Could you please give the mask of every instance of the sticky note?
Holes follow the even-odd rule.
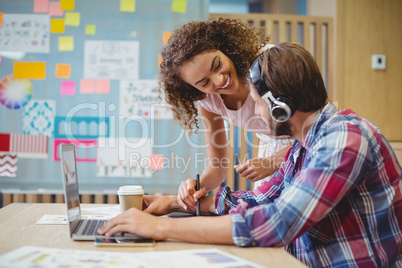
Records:
[[[125,12],[134,12],[135,10],[135,0],[120,0],[120,11]]]
[[[14,62],[14,73],[13,71],[14,78],[18,78],[37,79],[45,79],[46,77],[46,63],[44,62],[16,62],[18,61]]]
[[[93,79],[80,79],[80,93],[87,94],[91,94],[95,93],[95,80]]]
[[[48,13],[48,5],[49,1],[47,0],[34,0],[33,7],[33,12],[36,13]]]
[[[160,64],[161,64],[163,59],[161,54],[158,54],[158,68],[160,68]]]
[[[96,81],[96,93],[101,94],[109,94],[110,92],[110,80],[98,79]]]
[[[56,19],[52,18],[51,21],[51,28],[50,26],[51,33],[64,33],[65,31],[65,24],[64,19]]]
[[[65,17],[65,25],[73,26],[77,26],[77,28],[80,24],[80,13],[78,12],[66,12]]]
[[[3,22],[3,12],[0,12],[0,26],[2,26]]]
[[[59,51],[73,51],[74,49],[74,37],[72,36],[60,36],[59,39]]]
[[[64,16],[64,12],[61,8],[60,2],[49,2],[49,7],[48,14],[51,16]]]
[[[163,45],[166,45],[167,44],[170,37],[172,33],[173,32],[164,32],[163,35]]]
[[[76,86],[76,82],[74,81],[62,81],[61,84],[60,94],[63,95],[68,95],[72,96],[75,95]]]
[[[173,12],[184,13],[186,12],[187,4],[187,0],[173,0],[171,9]]]
[[[61,0],[60,2],[60,6],[61,10],[74,10],[75,8],[75,0]]]
[[[95,35],[96,31],[96,25],[86,25],[85,34],[90,35]]]
[[[161,154],[151,154],[149,160],[150,162],[149,169],[158,170],[165,168],[163,166],[164,162],[163,155]]]
[[[71,65],[69,64],[56,64],[56,69],[55,76],[58,78],[70,78],[71,74]]]

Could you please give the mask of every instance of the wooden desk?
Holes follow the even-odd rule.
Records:
[[[25,245],[67,249],[75,249],[105,251],[135,252],[162,251],[190,249],[196,249],[215,248],[259,264],[269,267],[305,267],[305,266],[281,248],[242,248],[235,246],[228,246],[197,244],[188,243],[173,241],[168,241],[156,242],[153,247],[130,247],[126,248],[106,247],[95,247],[92,241],[74,241],[70,239],[67,225],[37,225],[36,223],[44,214],[59,215],[65,214],[65,204],[44,204],[14,203],[0,209],[0,254],[2,254]],[[88,204],[83,204],[83,208],[104,206],[106,205]],[[83,211],[83,215],[92,213]]]

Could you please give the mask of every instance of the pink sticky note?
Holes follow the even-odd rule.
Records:
[[[158,170],[163,169],[163,155],[161,154],[154,154],[150,155],[150,160],[149,169]]]
[[[95,93],[95,80],[91,79],[81,79],[80,82],[80,93],[86,94],[90,94]]]
[[[62,81],[61,84],[60,94],[63,95],[68,95],[72,96],[75,95],[76,86],[76,82],[74,81]]]
[[[52,16],[64,16],[64,12],[65,11],[61,10],[60,6],[60,2],[49,2],[49,15]]]
[[[96,80],[96,93],[101,94],[109,94],[110,92],[110,80],[107,80],[100,79]]]
[[[36,13],[48,13],[48,7],[49,1],[47,0],[34,0],[33,7],[33,12]]]

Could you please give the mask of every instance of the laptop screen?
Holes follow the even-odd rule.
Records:
[[[62,169],[65,200],[67,207],[67,212],[69,224],[80,220],[81,211],[80,210],[79,195],[77,175],[76,167],[75,150],[75,146],[71,144],[66,145],[61,145],[61,159]]]

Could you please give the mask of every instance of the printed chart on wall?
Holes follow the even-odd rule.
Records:
[[[119,139],[111,138],[101,138],[97,141],[99,145],[97,159],[98,170],[97,174],[98,176],[125,177],[148,177],[152,176],[150,168],[151,146],[151,139],[132,139],[123,138]]]
[[[84,53],[85,57],[84,64],[84,78],[96,78],[100,79],[104,78],[111,79],[126,79],[130,78],[134,79],[138,79],[139,74],[138,70],[139,66],[139,41],[85,41],[85,48]]]
[[[50,35],[50,18],[48,14],[4,14],[2,24],[0,28],[0,51],[13,51],[34,52],[49,53]]]
[[[173,119],[173,116],[171,112],[168,107],[168,104],[162,101],[164,99],[163,94],[159,99],[159,94],[157,90],[158,84],[157,80],[121,80],[120,83],[120,115],[126,117],[132,115],[137,115],[141,116],[145,118],[162,119]]]

